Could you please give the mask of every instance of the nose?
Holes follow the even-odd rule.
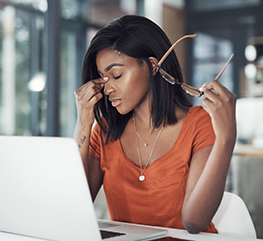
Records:
[[[113,82],[110,78],[104,85],[104,93],[105,95],[109,95],[116,90],[115,89],[115,88],[112,82]]]

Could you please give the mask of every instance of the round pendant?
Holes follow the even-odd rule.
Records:
[[[139,179],[141,182],[145,180],[145,176],[143,175],[142,174],[139,178]]]
[[[146,143],[143,145],[146,147],[149,145]]]

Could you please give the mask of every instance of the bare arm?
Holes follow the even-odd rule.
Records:
[[[82,87],[75,91],[75,99],[77,107],[77,121],[74,133],[74,138],[78,144],[83,164],[89,185],[93,201],[94,201],[97,194],[102,184],[102,180],[103,176],[100,167],[100,162],[89,155],[89,148],[90,138],[92,126],[94,122],[94,106],[103,96],[101,92],[104,84],[108,79],[107,78],[103,79],[101,78],[96,80],[90,81],[82,86]]]
[[[184,203],[182,212],[184,225],[189,232],[193,233],[197,233],[205,229],[211,221],[220,203],[225,187],[225,183],[232,154],[236,138],[235,106],[236,98],[234,94],[230,92],[217,81],[214,81],[207,85],[204,94],[203,108],[210,114],[216,137],[214,145],[203,148],[197,151],[192,158],[187,183]]]

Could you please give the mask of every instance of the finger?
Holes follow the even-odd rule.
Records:
[[[214,103],[215,102],[217,101],[219,97],[218,94],[213,91],[213,89],[206,88],[203,92],[205,99],[207,99]]]
[[[206,89],[214,89],[216,92],[220,94],[220,90],[225,88],[226,89],[223,85],[222,86],[218,80],[214,80],[212,81],[211,82],[207,84]]]
[[[97,84],[102,88],[103,88],[105,83],[109,80],[109,77],[107,76],[102,77],[104,78],[100,78],[92,80],[89,81],[84,84],[78,89],[74,92],[75,96],[77,95],[81,95],[79,94],[83,91],[92,84]]]
[[[76,94],[77,98],[82,99],[85,95],[86,97],[88,92],[89,94],[91,89],[92,91],[92,88],[95,92],[96,93],[101,91],[104,86],[104,84],[103,84],[105,81],[106,80],[102,81],[102,78],[94,80],[93,80],[86,83],[80,88],[76,91],[75,96]],[[91,95],[90,97],[92,97]]]
[[[88,82],[84,84],[83,84],[80,88],[74,91],[74,94],[76,98],[78,98],[80,94],[83,90],[87,88],[88,84],[89,85],[91,84]]]
[[[82,98],[87,100],[88,101],[89,101],[96,95],[100,93],[101,93],[102,87],[97,86],[93,86],[93,88],[89,89],[84,94],[83,92],[83,96]]]
[[[222,88],[219,92],[221,93],[220,94],[214,91],[214,89],[217,89],[218,92],[218,88],[217,88],[211,84],[212,85],[208,86],[204,92],[204,98],[202,104],[207,111],[208,112],[213,113],[214,111],[218,112],[217,110],[222,107],[226,110],[230,108],[232,110],[235,105],[236,99],[236,95],[228,90],[228,89],[221,85],[220,84],[220,88]],[[224,90],[223,92],[221,91]]]
[[[102,88],[102,87],[93,83],[91,84],[80,92],[78,96],[78,100],[81,101],[88,101],[95,95],[101,92]]]
[[[93,81],[89,81],[85,83],[84,83],[81,87],[74,92],[78,95],[79,95],[81,91],[91,84],[92,82]]]
[[[225,98],[227,98],[231,96],[231,92],[217,80],[213,80],[213,81],[209,83],[206,87],[207,90],[212,90],[216,92],[218,96],[219,96],[224,99]]]
[[[93,96],[92,97],[89,101],[91,105],[92,103],[93,107],[101,98],[102,100],[103,94],[100,92],[98,93]]]
[[[202,102],[202,105],[205,110],[211,115],[212,110],[214,106],[214,104],[210,99],[206,98],[204,98]]]
[[[98,84],[102,87],[104,87],[104,84],[109,81],[109,77],[108,76],[104,76],[104,77],[97,79],[93,80],[94,83]]]
[[[204,83],[199,89],[200,91],[204,92],[206,90],[208,83]]]

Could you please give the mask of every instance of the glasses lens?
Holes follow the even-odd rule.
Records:
[[[181,84],[181,86],[184,91],[192,96],[196,97],[200,97],[202,94],[202,92],[197,89],[192,88],[189,86]]]
[[[168,82],[173,85],[177,82],[176,79],[175,79],[161,68],[159,68],[159,71],[162,77]]]
[[[192,95],[190,96],[198,97],[202,96],[203,93],[199,90],[195,88],[184,83],[178,82],[178,80],[177,80],[165,71],[162,68],[158,67],[160,73],[163,78],[168,82],[173,85],[176,83],[181,85],[182,88],[186,93]]]

